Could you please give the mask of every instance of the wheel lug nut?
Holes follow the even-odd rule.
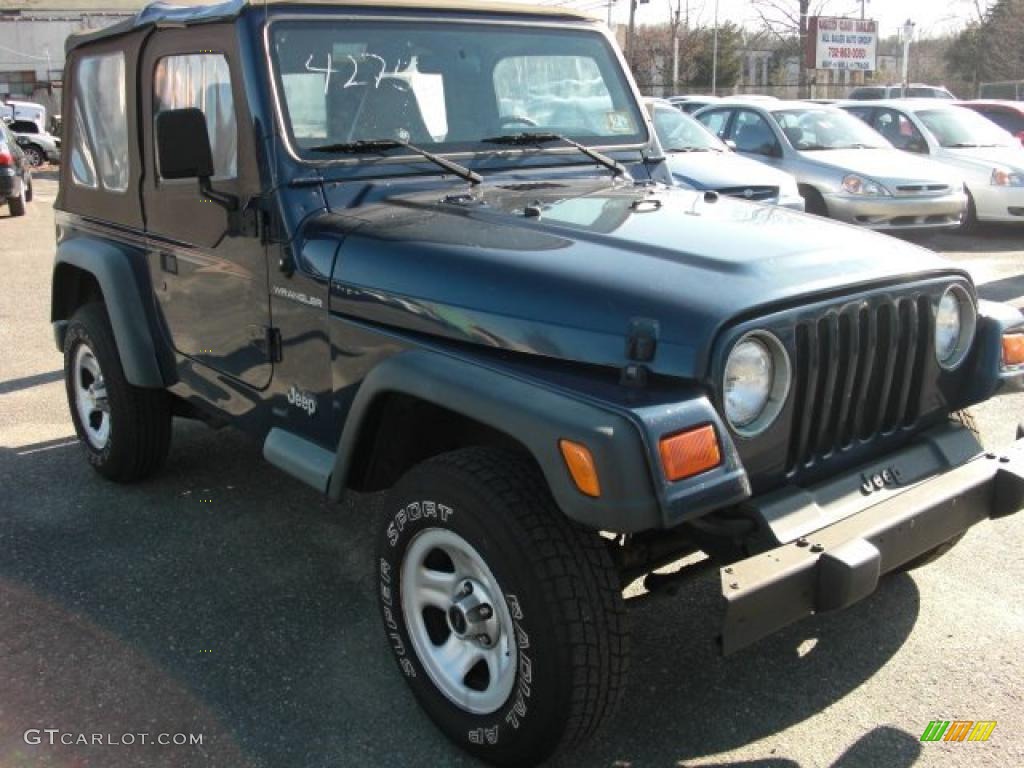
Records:
[[[461,593],[463,596],[471,594],[473,590],[472,582],[466,581],[463,585]]]
[[[488,647],[491,645],[491,639],[489,635],[485,634],[480,634],[477,638],[481,645]]]
[[[490,606],[486,604],[480,606],[478,610],[478,614],[479,618],[485,620],[489,619],[492,615],[492,611]]]

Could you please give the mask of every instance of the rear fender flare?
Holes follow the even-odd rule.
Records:
[[[116,245],[86,237],[78,237],[65,240],[58,245],[53,274],[51,319],[55,327],[55,337],[58,349],[62,349],[67,322],[77,306],[68,306],[63,298],[68,287],[64,281],[74,279],[68,268],[79,270],[93,276],[100,288],[126,378],[132,384],[139,387],[164,388],[166,384],[158,359],[153,337],[140,293],[140,285],[130,262],[131,256]]]

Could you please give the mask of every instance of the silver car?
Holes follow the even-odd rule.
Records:
[[[50,134],[38,126],[35,122],[27,120],[14,120],[8,126],[16,138],[17,142],[25,153],[30,165],[37,168],[47,162],[59,163],[61,155],[59,138]]]
[[[963,184],[956,174],[936,163],[898,151],[883,137],[856,118],[835,107],[793,101],[729,102],[707,107],[696,114],[697,119],[740,152],[793,175],[806,202],[806,211],[871,229],[893,231],[929,229],[949,229],[958,227],[968,204]]]
[[[1017,137],[977,113],[963,107],[929,100],[889,100],[869,103],[853,102],[842,105],[847,111],[863,120],[888,138],[897,148],[926,157],[947,167],[963,181],[967,189],[968,207],[963,226],[967,230],[979,221],[1024,223],[1024,151]]]
[[[735,153],[694,118],[674,108],[669,101],[647,98],[644,102],[653,122],[658,139],[666,155],[668,168],[676,182],[693,189],[711,190],[742,199],[804,211],[804,201],[792,176]]]

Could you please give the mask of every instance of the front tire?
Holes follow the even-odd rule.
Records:
[[[605,540],[567,519],[555,505],[540,471],[525,457],[493,449],[470,448],[433,458],[412,469],[388,495],[388,516],[378,543],[379,602],[389,643],[409,686],[425,711],[451,740],[475,755],[496,765],[534,766],[560,748],[583,741],[612,713],[624,683],[628,643],[621,589]]]
[[[95,303],[82,306],[69,321],[64,344],[64,365],[66,390],[75,430],[85,450],[88,461],[100,474],[111,480],[129,482],[149,477],[162,466],[169,448],[171,433],[171,411],[167,391],[133,386],[125,377],[105,307]]]

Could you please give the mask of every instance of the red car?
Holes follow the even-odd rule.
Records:
[[[1024,145],[1024,102],[1004,100],[976,100],[974,101],[959,102],[959,105],[976,111],[983,115],[1018,138]]]

